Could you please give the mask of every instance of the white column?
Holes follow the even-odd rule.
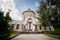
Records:
[[[14,31],[16,31],[17,24],[14,24]]]
[[[40,31],[39,25],[37,25],[37,30]]]
[[[53,26],[50,26],[52,32],[53,30],[54,32],[54,30]]]
[[[17,30],[22,31],[22,24],[19,24],[19,29]]]
[[[47,26],[46,29],[46,31],[50,31],[49,26]]]
[[[35,26],[33,24],[31,26],[33,32],[35,30]]]
[[[42,31],[44,31],[44,27],[42,25],[41,27]]]

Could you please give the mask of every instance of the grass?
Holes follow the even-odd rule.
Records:
[[[17,32],[11,32],[10,38],[11,38],[17,35]]]
[[[48,32],[44,32],[44,34],[51,36],[58,38],[60,38],[60,28],[55,28],[55,31],[50,32],[52,31]]]

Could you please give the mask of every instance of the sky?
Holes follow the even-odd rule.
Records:
[[[28,8],[29,8],[35,12],[36,12],[37,8],[38,10],[39,4],[41,1],[41,0],[0,0],[0,9],[3,9],[1,10],[5,12],[4,15],[5,15],[8,10],[11,10],[9,16],[10,14],[10,17],[14,20],[22,20],[22,15],[23,11],[28,10]],[[46,0],[43,0],[44,1]]]

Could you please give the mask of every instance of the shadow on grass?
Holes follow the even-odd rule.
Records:
[[[49,31],[51,32],[45,31],[44,34],[51,36],[51,37],[60,38],[60,28],[55,28],[55,31]]]

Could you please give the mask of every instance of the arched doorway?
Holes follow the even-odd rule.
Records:
[[[32,18],[29,18],[27,21],[27,22],[25,26],[26,31],[35,31],[35,25],[34,27]]]

